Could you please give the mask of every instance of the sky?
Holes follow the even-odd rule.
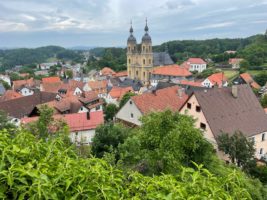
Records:
[[[147,17],[149,29],[153,44],[160,44],[164,42],[172,40],[195,39],[222,38],[237,38],[250,36],[255,34],[264,33],[267,27],[267,0],[0,0],[0,47],[36,47],[50,45],[57,45],[65,47],[82,46],[125,46],[129,35],[130,21],[132,21],[135,36],[139,43],[144,33],[145,20]]]

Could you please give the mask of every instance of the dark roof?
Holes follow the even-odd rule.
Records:
[[[2,102],[0,102],[0,110],[2,110],[6,112],[9,115],[13,117],[20,118],[27,116],[31,113],[36,105],[48,102],[54,100],[56,96],[57,95],[53,93],[41,92],[37,92],[32,95],[19,98],[6,101]]]
[[[174,64],[174,63],[171,58],[169,54],[166,52],[159,52],[157,53],[153,53],[153,65],[155,66],[159,66],[170,65]]]
[[[227,133],[232,134],[236,131],[241,131],[244,135],[248,137],[267,131],[267,116],[264,111],[255,95],[249,85],[237,85],[238,94],[237,98],[233,97],[232,93],[231,88],[213,88],[209,90],[203,91],[195,91],[194,93],[213,133],[216,139],[223,131]]]
[[[151,43],[152,42],[151,39],[150,35],[147,33],[146,32],[142,38],[142,42],[150,42]]]
[[[118,77],[114,78],[111,78],[110,81],[112,85],[113,88],[114,86],[121,87],[132,87],[134,91],[139,91],[142,86],[143,88],[143,85],[141,81],[139,80],[132,79],[128,78],[121,79]],[[110,86],[108,89],[112,90],[111,89]]]
[[[156,90],[162,89],[173,86],[177,85],[178,84],[167,82],[159,81],[156,87]]]

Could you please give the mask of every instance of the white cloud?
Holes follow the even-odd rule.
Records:
[[[217,23],[204,25],[193,28],[193,30],[197,30],[208,29],[218,28],[227,27],[231,26],[235,24],[234,22],[220,22],[222,23]]]

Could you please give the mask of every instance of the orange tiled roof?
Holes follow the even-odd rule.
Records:
[[[108,67],[104,67],[101,71],[102,75],[106,76],[110,75],[114,75],[117,73],[115,72],[110,68]]]
[[[185,85],[193,86],[198,87],[202,87],[204,86],[200,83],[202,82],[195,82],[186,80],[182,80],[181,79],[180,84]]]
[[[249,85],[253,88],[256,89],[260,89],[261,87],[259,84],[254,81]]]
[[[178,94],[178,89],[182,89],[178,86],[174,86],[166,88],[155,91],[155,93],[145,93],[141,95],[131,97],[131,98],[141,112],[144,114],[154,111],[162,111],[166,109],[170,109],[176,111],[178,111],[182,106],[188,98],[188,94],[187,96],[182,90],[182,95],[180,98]]]
[[[175,65],[171,65],[160,67],[157,68],[152,71],[152,74],[163,75],[170,76],[174,76],[187,77],[192,75],[192,73],[188,71],[188,69],[181,67],[179,65],[173,64]]]
[[[94,129],[99,125],[103,124],[104,123],[103,112],[101,111],[90,112],[90,119],[87,119],[87,113],[79,113],[60,115],[54,115],[54,118],[57,119],[65,121],[68,125],[70,129],[71,132],[77,131],[81,131]],[[25,118],[22,118],[21,121],[24,124],[30,123],[38,120],[38,117],[34,117],[28,118],[29,117]]]
[[[126,94],[128,92],[133,92],[133,88],[131,86],[129,87],[123,87],[125,88],[121,87],[113,87],[109,93],[112,98],[115,99],[121,99],[125,93]]]
[[[186,61],[189,62],[191,64],[208,64],[201,58],[190,58]]]
[[[42,83],[56,83],[61,82],[60,78],[58,77],[45,77],[47,78],[42,78]]]
[[[122,72],[117,72],[115,75],[115,77],[121,77],[128,76],[128,75],[127,71],[120,71]]]
[[[0,101],[6,101],[18,98],[23,97],[21,94],[12,90],[7,90],[4,94],[4,95],[0,97]]]
[[[222,86],[220,85],[222,85],[222,81],[225,81],[223,82],[227,81],[227,79],[224,74],[223,72],[218,72],[220,73],[216,73],[211,75],[206,79],[210,79],[208,80],[214,85]]]
[[[264,108],[265,113],[267,114],[267,108]]]
[[[16,90],[22,87],[23,86],[27,86],[32,87],[34,84],[34,80],[35,79],[31,78],[26,80],[21,80],[13,81],[13,89]]]
[[[104,89],[102,88],[106,89],[107,85],[107,81],[105,80],[101,80],[103,81],[89,81],[88,84],[92,90],[99,89]]]
[[[254,81],[250,74],[246,73],[242,73],[241,75],[240,73],[240,76],[245,82],[249,84],[250,83]]]

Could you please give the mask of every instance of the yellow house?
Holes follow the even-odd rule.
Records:
[[[150,79],[151,73],[152,70],[156,67],[173,64],[173,62],[170,57],[168,53],[166,52],[153,53],[152,48],[152,41],[150,36],[148,33],[149,28],[148,30],[147,20],[146,22],[145,29],[145,33],[143,37],[142,36],[142,40],[140,48],[139,48],[137,44],[136,39],[133,34],[133,29],[131,24],[130,31],[130,36],[128,37],[127,44],[127,69],[128,77],[135,79],[141,80],[144,84],[148,84]]]
[[[206,139],[212,143],[217,150],[217,138],[222,132],[232,134],[236,131],[241,131],[247,138],[251,138],[255,143],[255,150],[256,148],[255,156],[259,159],[267,155],[267,117],[258,100],[249,85],[243,84],[245,85],[236,85],[226,88],[214,88],[207,90],[194,92],[180,110],[180,113],[193,116],[196,120],[196,127],[202,129]]]

